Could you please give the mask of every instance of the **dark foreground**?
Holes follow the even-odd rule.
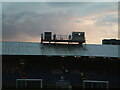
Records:
[[[119,74],[120,59],[118,58],[112,58],[94,57],[86,57],[88,56],[79,57],[67,56],[69,57],[53,56],[48,56],[26,55],[3,55],[2,58],[3,59],[2,64],[2,76],[3,90],[17,90],[12,88],[16,88],[16,80],[19,79],[42,79],[43,81],[43,87],[45,88],[40,90],[50,90],[48,89],[56,90],[56,87],[52,85],[54,84],[54,85],[60,80],[62,76],[64,80],[69,82],[72,86],[72,90],[74,89],[73,85],[80,85],[74,88],[80,90],[84,89],[83,88],[82,86],[83,84],[83,80],[103,81],[108,81],[109,83],[109,88],[120,88],[120,76],[119,78],[120,72]],[[35,89],[19,89],[22,90],[37,90]],[[31,85],[30,80],[27,85],[31,86],[33,83]],[[17,84],[21,86],[25,81],[23,83]],[[100,83],[99,86],[94,85],[97,87],[100,87],[101,85]],[[87,84],[88,87],[92,85]],[[102,86],[105,87],[104,83]],[[37,81],[35,85],[39,84],[37,83]]]
[[[92,90],[90,89],[94,90],[98,90],[101,88],[93,88],[95,89],[89,88],[85,89],[81,88],[77,88],[67,89],[60,89],[51,88],[47,89],[1,89],[4,90],[90,90],[88,89]],[[103,88],[100,90],[111,90],[115,89],[120,90],[117,88],[113,88],[105,89],[107,88]]]

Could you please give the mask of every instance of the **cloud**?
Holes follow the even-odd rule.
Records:
[[[118,24],[118,15],[116,14],[109,14],[105,15],[101,17],[94,18],[95,22],[96,20],[96,25],[102,26],[100,25],[104,26],[102,25],[106,26],[110,26],[116,24]]]
[[[105,13],[105,12],[89,16],[82,18],[73,18],[73,20],[80,20],[81,22],[75,24],[75,27],[78,27],[74,29],[77,31],[87,32],[86,33],[86,37],[87,43],[95,43],[93,42],[97,43],[101,43],[102,41],[102,39],[109,39],[114,38],[112,39],[117,38],[118,38],[118,20],[117,20],[118,18],[117,11],[115,12],[110,12],[112,11]]]
[[[95,43],[99,41],[100,43],[101,38],[105,38],[104,32],[107,30],[108,30],[110,34],[111,30],[115,29],[117,29],[115,23],[116,25],[116,13],[114,15],[113,12],[117,12],[116,11],[117,7],[113,7],[117,4],[115,3],[51,3],[45,2],[47,3],[3,3],[3,15],[2,20],[3,20],[2,24],[3,28],[3,40],[18,41],[39,41],[40,39],[40,34],[46,31],[51,31],[57,34],[69,34],[73,31],[82,31],[86,32],[88,41],[88,43],[93,42],[92,40],[94,39],[96,35],[94,34],[99,34],[99,35],[95,41]],[[113,35],[115,38],[116,32],[116,30],[115,30],[114,34],[114,36],[112,32],[111,36]],[[108,25],[111,24],[111,25],[109,28]],[[110,37],[110,35],[108,35],[106,36]]]
[[[68,17],[63,14],[59,12],[59,16],[54,14],[55,13],[44,13],[46,14],[42,13],[44,14],[32,13],[28,12],[22,13],[21,12],[19,13],[14,15],[4,16],[3,14],[3,39],[5,39],[9,38],[14,39],[15,37],[18,38],[16,37],[23,34],[21,33],[25,33],[25,34],[30,36],[33,37],[40,36],[41,33],[45,31],[53,31],[55,33],[65,32],[65,30],[61,27],[65,26],[65,24],[69,21],[69,17]]]

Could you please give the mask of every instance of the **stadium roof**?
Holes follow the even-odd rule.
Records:
[[[120,47],[120,45],[102,45],[90,44],[76,45],[60,44],[43,44],[39,43],[25,42],[14,42],[2,41],[4,42],[0,42],[2,46],[1,50],[3,51],[1,52],[0,53],[2,55],[40,55],[57,56],[89,56],[106,57],[120,57],[120,55],[118,53],[118,47]]]

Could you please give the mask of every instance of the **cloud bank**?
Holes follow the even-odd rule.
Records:
[[[117,7],[118,9],[117,3],[113,2],[110,3],[110,2],[105,3],[105,2],[79,2],[80,3],[72,2],[61,2],[57,3],[53,2],[42,2],[38,3],[28,2],[19,2],[14,3],[10,2],[4,2],[2,6],[3,6],[2,17],[3,37],[3,41],[18,41],[35,42],[39,42],[40,40],[40,34],[46,31],[52,31],[53,33],[60,34],[69,34],[73,31],[82,31],[86,32],[86,35],[87,43],[101,43],[101,40],[105,38],[117,38],[118,31],[118,27],[117,20],[118,16]]]

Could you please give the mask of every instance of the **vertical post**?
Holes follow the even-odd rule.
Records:
[[[91,82],[91,86],[93,89],[93,82]]]
[[[107,90],[109,90],[109,83],[108,81],[106,86]]]
[[[19,88],[21,88],[22,84],[21,86],[22,83],[20,79],[19,83],[20,81]]]
[[[85,49],[83,50],[86,50],[86,39],[85,42]]]
[[[83,90],[85,90],[85,82],[83,80]]]
[[[43,87],[42,84],[42,78],[41,81],[41,89]]]
[[[43,43],[43,32],[41,35],[41,43]]]
[[[27,88],[27,79],[25,82],[25,88]]]
[[[17,79],[16,81],[16,90],[17,88]]]

